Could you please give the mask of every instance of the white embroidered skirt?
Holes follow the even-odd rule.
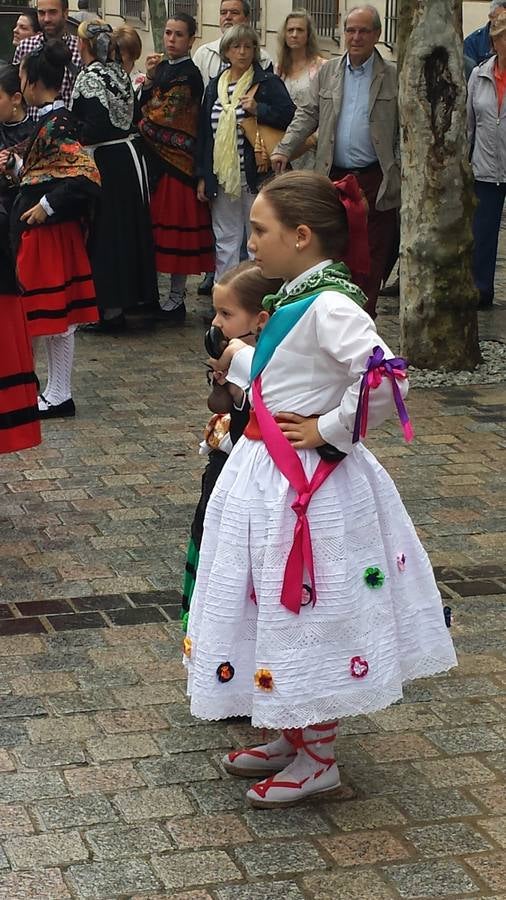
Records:
[[[366,714],[386,707],[402,697],[403,682],[443,672],[457,664],[431,565],[391,478],[365,446],[358,444],[313,496],[308,509],[315,569],[317,601],[313,607],[306,592],[299,615],[287,610],[280,602],[286,560],[291,548],[296,517],[291,507],[296,494],[271,460],[263,442],[242,438],[234,449],[216,485],[207,508],[196,583],[191,606],[185,649],[191,710],[194,716],[209,720],[249,714],[254,726],[282,728],[301,727],[349,715]],[[313,473],[320,458],[314,450],[299,452],[308,479]]]

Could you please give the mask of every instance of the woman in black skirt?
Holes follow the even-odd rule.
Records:
[[[102,194],[91,230],[89,248],[97,296],[102,322],[94,328],[105,331],[120,330],[125,326],[124,311],[150,312],[158,307],[158,294],[150,220],[148,190],[140,139],[135,135],[138,112],[130,78],[116,59],[117,51],[110,26],[99,20],[81,22],[78,31],[79,49],[84,65],[76,80],[72,97],[72,111],[80,121],[80,140],[93,154],[101,176]]]

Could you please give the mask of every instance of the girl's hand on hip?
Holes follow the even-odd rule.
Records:
[[[325,442],[318,430],[318,417],[304,417],[294,413],[284,412],[280,412],[275,417],[280,429],[295,449],[310,449],[322,446]]]
[[[39,202],[36,205],[31,208],[21,215],[20,220],[25,222],[29,225],[43,224],[47,218],[47,214]]]

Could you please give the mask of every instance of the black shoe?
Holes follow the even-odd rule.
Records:
[[[90,323],[83,326],[81,329],[89,333],[104,334],[108,334],[119,333],[125,331],[127,327],[127,323],[124,314],[108,319],[102,319],[98,322],[94,323]]]
[[[479,291],[479,297],[478,308],[482,309],[483,308],[489,308],[493,306],[494,294],[489,292],[485,292]]]
[[[184,302],[178,306],[170,310],[165,310],[161,308],[155,315],[156,320],[170,326],[176,326],[181,325],[184,323],[186,316],[186,308]]]
[[[214,272],[207,273],[197,289],[198,296],[199,295],[211,296],[214,284]]]
[[[39,418],[44,419],[61,418],[74,417],[76,413],[75,405],[73,399],[71,398],[55,406],[50,404],[46,410],[39,409]],[[41,396],[43,400],[45,399]]]

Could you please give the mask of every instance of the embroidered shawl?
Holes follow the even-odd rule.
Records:
[[[69,111],[64,108],[59,108],[43,118],[26,152],[21,178],[22,186],[38,184],[56,179],[73,178],[81,176],[86,178],[100,186],[100,175],[92,157],[83,149],[76,136],[77,132],[76,122]]]

